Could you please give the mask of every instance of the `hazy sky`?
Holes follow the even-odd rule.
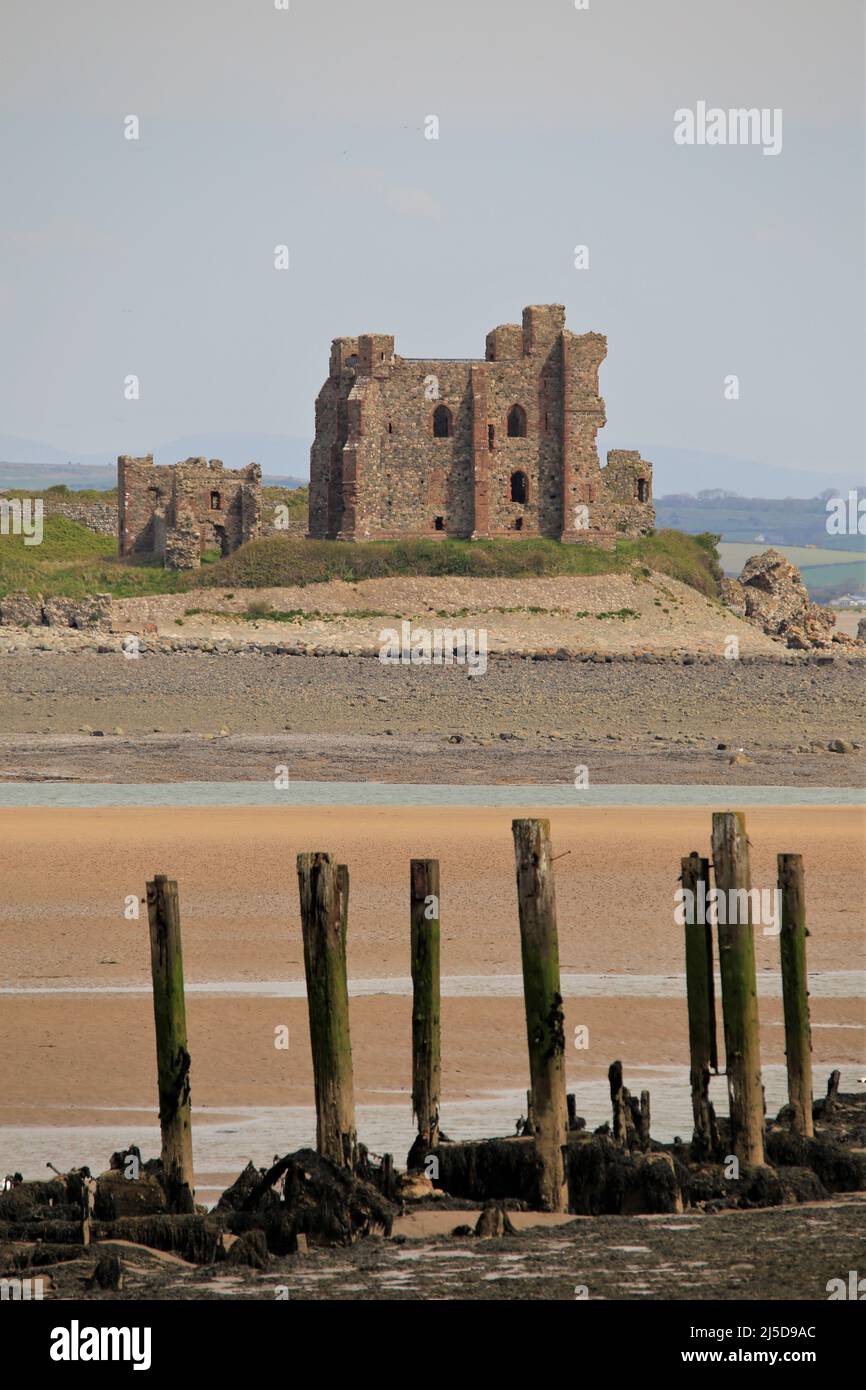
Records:
[[[864,454],[864,103],[863,0],[595,0],[582,12],[569,0],[291,0],[288,13],[269,0],[86,0],[2,0],[0,307],[0,431],[83,452],[143,452],[174,436],[236,432],[309,437],[332,336],[368,331],[392,332],[403,355],[482,356],[487,329],[518,318],[526,302],[565,302],[570,328],[606,332],[610,351],[601,376],[612,440],[637,447],[650,442],[826,471],[857,466]],[[776,158],[753,146],[677,146],[672,113],[697,104],[782,108],[783,148]],[[723,382],[729,372],[740,376],[740,400],[724,400]],[[590,270],[573,268],[576,244],[590,246]],[[274,246],[290,247],[290,270],[274,269]],[[140,377],[140,400],[124,400],[124,377]],[[124,139],[124,120],[140,120],[140,140]],[[439,117],[439,140],[423,137],[428,115]]]

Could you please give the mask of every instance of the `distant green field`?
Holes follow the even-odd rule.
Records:
[[[809,592],[818,594],[832,587],[834,591],[840,584],[845,592],[866,592],[866,561],[860,561],[840,564],[826,564],[801,567],[801,575]]]
[[[856,551],[842,551],[816,547],[788,546],[783,544],[774,547],[799,568],[809,594],[819,601],[826,602],[847,592],[858,592],[866,590],[866,556]],[[738,576],[749,557],[772,547],[762,543],[721,542],[717,547],[723,571],[727,575]]]
[[[724,573],[732,575],[738,575],[747,559],[770,548],[776,548],[792,563],[798,566],[830,566],[854,564],[866,565],[866,556],[859,552],[806,546],[791,546],[783,544],[771,547],[769,543],[753,542],[747,543],[722,541],[717,547]]]

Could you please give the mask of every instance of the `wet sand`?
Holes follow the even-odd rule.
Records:
[[[146,879],[161,871],[180,882],[185,966],[187,981],[303,979],[295,857],[300,850],[328,849],[350,867],[351,901],[348,955],[350,977],[408,975],[408,862],[411,856],[439,858],[442,871],[442,974],[521,974],[510,820],[538,813],[530,805],[517,809],[394,807],[0,809],[5,889],[0,921],[6,985],[145,984],[150,980],[146,922],[124,918],[126,896],[143,897]],[[681,932],[672,918],[680,858],[693,849],[708,853],[712,813],[707,808],[574,808],[540,812],[550,819],[556,867],[561,969],[565,972],[683,973]],[[747,814],[755,886],[775,886],[777,852],[803,853],[810,924],[809,961],[812,970],[858,969],[864,965],[864,813],[859,807],[754,807]],[[757,935],[757,969],[778,968],[778,941]]]
[[[126,896],[142,897],[146,878],[163,871],[179,880],[187,983],[303,980],[303,963],[294,860],[299,849],[328,848],[351,868],[349,970],[352,980],[408,976],[407,863],[411,855],[440,857],[442,880],[442,971],[447,977],[520,975],[520,961],[509,810],[329,807],[285,809],[0,810],[7,892],[0,916],[4,984],[31,991],[98,986],[111,992],[0,994],[0,1050],[15,1062],[4,1081],[0,1126],[106,1125],[105,1158],[132,1123],[154,1123],[155,1080],[150,997],[112,991],[150,981],[146,917],[124,917]],[[695,847],[706,854],[711,812],[702,808],[600,809],[552,811],[562,973],[682,976],[682,929],[673,923],[673,900],[679,857]],[[304,998],[189,992],[188,1008],[194,1103],[201,1117],[211,1107],[237,1108],[312,1105],[312,1080]],[[768,808],[748,812],[754,884],[773,884],[777,851],[801,851],[805,859],[812,971],[855,971],[864,964],[862,813],[856,808]],[[581,1024],[589,1029],[589,1048],[567,1051],[569,1085],[597,1079],[603,1092],[607,1065],[617,1056],[628,1067],[681,1066],[683,1094],[688,1090],[685,998],[628,998],[628,980],[612,979],[607,996],[566,999],[567,1037]],[[524,1024],[519,996],[443,999],[443,1095],[455,1103],[527,1084]],[[374,992],[351,1000],[358,1105],[397,1105],[409,1115],[410,1000]],[[833,1065],[863,1065],[863,1001],[821,990],[813,999],[816,1091]],[[767,997],[760,1002],[765,1063],[784,1063],[781,1000]],[[778,974],[778,940],[757,933],[758,979]],[[274,1048],[275,1028],[289,1027],[289,1051]]]
[[[434,782],[573,782],[575,764],[587,765],[590,782],[864,785],[864,662],[842,658],[791,656],[733,661],[706,658],[605,660],[600,653],[584,660],[495,659],[483,677],[472,677],[464,667],[402,667],[341,655],[306,656],[193,652],[153,653],[132,661],[113,651],[103,655],[44,651],[0,659],[0,778],[133,781],[273,778],[274,763],[287,764],[292,778]],[[829,751],[837,739],[847,752]]]

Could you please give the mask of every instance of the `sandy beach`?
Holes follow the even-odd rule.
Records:
[[[232,1107],[312,1106],[312,1078],[304,998],[279,998],[275,985],[304,980],[294,855],[302,849],[329,849],[350,867],[349,975],[354,987],[351,1010],[358,1105],[409,1107],[410,997],[397,983],[409,975],[407,906],[408,860],[413,855],[439,857],[442,877],[443,1094],[455,1103],[527,1085],[526,1046],[520,992],[501,993],[521,968],[509,812],[485,808],[309,808],[3,810],[0,814],[7,892],[2,910],[3,984],[27,991],[2,996],[0,1049],[26,1063],[8,1070],[0,1126],[105,1124],[107,1154],[130,1122],[154,1124],[155,1079],[146,918],[125,918],[126,899],[142,897],[146,878],[163,871],[180,882],[194,1104],[200,1113],[223,1106],[222,1122],[232,1124]],[[588,1027],[589,1047],[568,1050],[568,1084],[604,1080],[609,1062],[619,1056],[627,1067],[681,1067],[681,1090],[686,1097],[688,1057],[685,1000],[667,980],[683,974],[682,931],[673,921],[673,897],[681,854],[708,847],[711,813],[704,808],[572,809],[550,812],[556,868],[562,976],[608,976],[582,997],[579,988],[566,990],[566,1031]],[[759,807],[748,812],[754,884],[773,885],[777,851],[797,851],[804,855],[809,911],[809,961],[812,972],[854,971],[863,966],[863,816],[857,808],[804,808]],[[832,1066],[863,1064],[864,1004],[831,985],[812,989],[816,1090]],[[762,1047],[766,1064],[784,1064],[781,1000],[768,995],[761,1003]],[[760,988],[778,976],[778,941],[757,931],[756,946]],[[289,1050],[274,1048],[275,1028],[289,1027]],[[219,981],[225,992],[200,992]]]

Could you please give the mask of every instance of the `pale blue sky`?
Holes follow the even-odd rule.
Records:
[[[293,1],[287,14],[267,0],[89,0],[83,8],[58,0],[4,0],[1,37],[0,158],[4,209],[0,229],[0,431],[83,453],[143,452],[173,437],[255,433],[308,439],[332,336],[367,331],[393,332],[404,355],[482,356],[487,329],[517,318],[526,302],[564,301],[572,329],[606,332],[610,351],[601,380],[610,420],[600,444],[661,445],[831,473],[863,462],[864,345],[863,4],[855,0],[592,0],[584,13],[569,0]],[[673,111],[702,99],[719,106],[782,107],[783,151],[772,159],[756,148],[682,148],[673,142]],[[123,139],[123,119],[132,112],[142,121],[138,143]],[[291,270],[272,269],[276,243],[290,245]],[[590,246],[590,271],[572,268],[576,243]],[[726,373],[740,375],[740,401],[722,397]],[[127,373],[141,377],[141,400],[122,398]],[[438,142],[422,135],[428,114],[440,118]]]

